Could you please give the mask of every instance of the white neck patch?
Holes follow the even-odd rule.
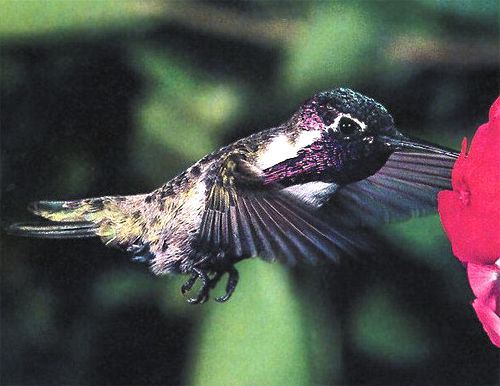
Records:
[[[298,151],[311,144],[320,138],[322,134],[322,130],[314,130],[310,131],[302,131],[293,142],[290,137],[284,134],[274,137],[266,146],[262,154],[257,161],[257,166],[261,169],[266,169],[288,159],[296,157],[298,153]]]

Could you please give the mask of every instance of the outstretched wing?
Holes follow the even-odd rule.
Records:
[[[237,258],[259,256],[267,260],[277,260],[289,263],[304,259],[313,262],[327,259],[336,260],[341,254],[356,255],[367,245],[361,235],[357,235],[330,222],[325,222],[316,211],[302,204],[276,184],[264,184],[263,172],[237,155],[227,157],[218,167],[217,177],[209,189],[199,236],[200,247],[215,253],[223,252]]]
[[[412,216],[425,214],[437,210],[437,193],[444,189],[451,189],[451,170],[457,158],[446,155],[427,153],[403,152],[394,152],[384,166],[375,174],[364,180],[344,186],[338,189],[333,197],[327,205],[333,215],[343,218],[352,225],[373,225],[398,220],[403,220]]]

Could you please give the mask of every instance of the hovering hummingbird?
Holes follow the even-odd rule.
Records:
[[[359,231],[359,226],[369,226],[435,210],[437,191],[450,188],[451,169],[458,154],[451,150],[404,136],[396,128],[392,117],[384,107],[372,99],[346,88],[340,88],[316,94],[301,105],[286,123],[243,138],[206,156],[189,168],[151,193],[126,196],[109,196],[71,201],[39,201],[31,204],[29,210],[51,222],[34,224],[14,224],[9,227],[10,232],[17,235],[45,238],[67,238],[100,237],[106,245],[120,248],[132,254],[133,259],[147,263],[155,274],[179,273],[191,275],[181,288],[182,294],[190,290],[198,279],[202,287],[189,303],[203,303],[224,274],[228,273],[225,295],[215,299],[221,303],[229,299],[237,285],[239,276],[234,264],[243,259],[258,256],[266,260],[283,262],[336,260],[343,255],[357,255],[367,248],[366,240]]]

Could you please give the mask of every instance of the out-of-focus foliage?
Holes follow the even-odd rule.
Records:
[[[365,76],[366,72],[376,68],[376,63],[365,61],[367,52],[374,49],[373,39],[376,39],[375,26],[365,9],[359,6],[325,2],[312,10],[307,19],[301,23],[292,40],[291,38],[287,50],[287,59],[284,69],[284,75],[285,81],[294,87],[302,87],[307,86],[320,87],[325,80],[336,81],[344,81],[353,76]],[[334,18],[336,23],[331,23]],[[352,28],[355,24],[356,28]]]
[[[160,6],[161,2],[153,0],[146,2],[135,0],[111,0],[107,1],[93,0],[82,1],[54,0],[37,1],[33,0],[20,1],[10,0],[1,0],[0,5],[2,16],[0,24],[0,35],[4,39],[13,39],[21,37],[28,38],[35,38],[43,34],[58,34],[62,32],[83,33],[96,35],[113,28],[128,28],[151,23],[150,18],[154,16],[156,10],[161,10]]]
[[[131,61],[148,83],[149,92],[137,105],[137,130],[131,141],[131,152],[132,162],[138,173],[153,177],[153,181],[160,181],[165,178],[164,170],[158,166],[163,165],[170,170],[180,170],[186,166],[184,159],[195,160],[214,150],[222,141],[223,129],[231,124],[241,103],[242,93],[233,82],[207,79],[207,75],[189,67],[188,63],[176,62],[175,55],[170,54],[162,48],[139,48],[131,53]]]
[[[130,194],[152,190],[210,151],[233,140],[284,121],[300,102],[319,90],[345,85],[366,93],[386,105],[403,131],[455,148],[487,118],[487,112],[498,91],[498,5],[496,1],[393,1],[243,2],[134,0],[102,1],[65,0],[25,1],[0,0],[2,224],[28,217],[24,209],[28,201],[47,198],[61,199],[112,194]],[[186,277],[153,277],[144,266],[129,261],[122,253],[104,248],[97,240],[51,241],[17,239],[1,233],[1,384],[154,384],[237,385],[372,384],[486,384],[498,381],[498,353],[491,347],[470,307],[471,294],[462,268],[453,258],[436,215],[378,228],[379,248],[364,261],[314,267],[298,266],[290,268],[254,260],[240,263],[241,282],[228,304],[211,303],[196,307],[186,304],[178,289]]]
[[[429,357],[432,343],[427,338],[424,330],[416,318],[400,310],[394,296],[389,295],[384,288],[376,287],[369,289],[368,293],[360,299],[359,304],[355,304],[353,314],[351,327],[354,343],[360,351],[364,352],[372,358],[379,359],[403,366],[409,364],[422,362]]]
[[[473,2],[465,0],[421,0],[422,5],[426,6],[429,10],[436,11],[447,12],[451,15],[456,15],[470,19],[475,18],[481,21],[494,22],[498,15],[498,3],[493,0],[479,1]]]
[[[193,385],[217,385],[224,384],[243,385],[251,383],[256,384],[280,384],[299,385],[310,384],[310,377],[307,338],[308,333],[305,327],[304,310],[296,297],[290,296],[294,292],[292,284],[282,266],[267,266],[261,261],[252,265],[244,263],[241,273],[245,278],[238,289],[238,302],[228,303],[227,307],[219,307],[215,304],[208,305],[207,314],[202,323],[199,339],[192,348],[196,362],[189,372]]]

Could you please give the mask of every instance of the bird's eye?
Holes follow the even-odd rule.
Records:
[[[353,120],[349,118],[346,117],[342,117],[339,122],[337,128],[341,133],[347,136],[351,135],[357,131],[361,129],[359,124]]]

